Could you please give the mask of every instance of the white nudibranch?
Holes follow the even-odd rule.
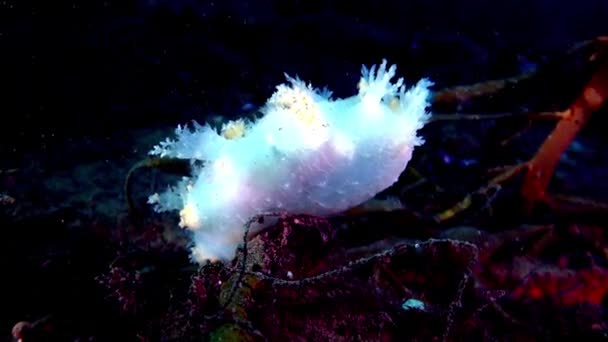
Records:
[[[191,175],[163,193],[150,196],[149,201],[157,211],[180,210],[180,226],[193,230],[192,258],[199,262],[210,260],[227,260],[233,257],[237,245],[241,242],[245,222],[255,215],[278,210],[294,214],[329,215],[343,211],[366,201],[395,182],[411,158],[414,147],[424,142],[416,133],[428,121],[429,87],[433,84],[425,78],[407,90],[402,78],[391,82],[396,73],[396,65],[388,68],[385,59],[379,67],[363,68],[357,95],[343,99],[332,99],[329,91],[316,89],[297,78],[287,77],[288,83],[279,85],[262,110],[263,117],[252,123],[241,120],[232,121],[224,125],[219,133],[210,126],[194,124],[193,130],[178,126],[175,140],[168,139],[155,146],[150,155],[205,161],[204,166],[195,169]]]

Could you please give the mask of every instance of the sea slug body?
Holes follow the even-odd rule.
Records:
[[[163,193],[150,196],[149,201],[157,211],[180,210],[180,225],[193,231],[192,258],[200,263],[206,260],[228,260],[234,256],[235,248],[241,240],[245,222],[255,215],[271,211],[283,211],[296,214],[328,215],[343,211],[369,199],[395,182],[411,158],[414,147],[424,142],[416,133],[427,121],[431,81],[423,79],[408,89],[401,78],[393,82],[396,71],[395,65],[388,68],[384,60],[379,67],[363,68],[357,95],[343,99],[332,99],[329,91],[316,89],[297,78],[287,77],[288,84],[280,84],[262,109],[264,116],[252,124],[241,120],[228,122],[219,133],[209,126],[195,124],[192,129],[179,126],[176,131],[176,139],[168,139],[155,146],[150,155],[203,161],[203,166],[195,167],[191,175]]]

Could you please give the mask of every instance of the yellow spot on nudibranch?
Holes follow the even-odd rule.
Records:
[[[201,221],[197,212],[196,207],[192,202],[188,202],[180,212],[180,218],[179,227],[186,228],[194,230],[201,228]]]
[[[316,101],[313,96],[313,91],[307,88],[295,86],[289,87],[285,85],[280,85],[270,99],[269,104],[285,110],[285,111],[293,116],[299,123],[308,128],[316,128],[322,126],[324,123],[323,117]]]
[[[319,105],[318,100],[315,96],[315,91],[303,84],[298,83],[294,83],[291,87],[286,85],[280,85],[268,102],[268,106],[278,111],[289,118],[294,120],[300,132],[303,143],[310,147],[315,148],[319,146],[328,139],[329,133],[329,126]]]
[[[232,121],[232,120],[222,126],[221,132],[222,136],[227,139],[232,140],[240,138],[244,136],[247,129],[247,125],[244,119],[237,119],[239,120]]]
[[[398,112],[400,109],[400,99],[397,97],[391,97],[388,103],[389,108],[394,112]]]

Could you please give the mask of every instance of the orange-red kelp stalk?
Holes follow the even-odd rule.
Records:
[[[595,111],[603,105],[608,97],[608,58],[604,57],[604,59],[592,77],[572,104],[562,114],[562,118],[557,124],[552,133],[548,136],[532,159],[526,164],[527,170],[521,191],[525,204],[525,209],[530,210],[536,203],[550,200],[546,195],[546,190],[555,168],[562,154],[570,144]]]
[[[436,221],[443,222],[470,208],[473,194],[486,194],[494,190],[498,186],[521,172],[526,172],[520,192],[524,203],[524,211],[529,212],[538,203],[543,202],[558,209],[561,204],[568,206],[573,204],[579,208],[608,210],[608,204],[600,203],[590,200],[568,196],[547,196],[546,190],[561,156],[594,112],[604,105],[608,97],[608,36],[597,38],[580,43],[567,52],[569,56],[584,51],[591,52],[586,61],[594,63],[594,73],[572,104],[562,112],[519,113],[530,118],[557,118],[559,121],[554,129],[530,160],[505,169],[485,185],[450,208],[434,216]],[[493,80],[470,85],[447,88],[436,92],[432,101],[434,105],[461,103],[475,98],[486,97],[510,87],[517,87],[519,83],[535,76],[533,72],[501,80]],[[510,113],[501,113],[488,115],[472,114],[434,114],[431,121],[496,119],[512,117],[518,114]]]

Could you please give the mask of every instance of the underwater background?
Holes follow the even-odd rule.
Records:
[[[608,141],[606,137],[608,84],[608,1],[454,1],[232,0],[0,1],[0,269],[4,285],[0,295],[0,341],[21,341],[316,340],[550,340],[558,337],[608,339]],[[430,120],[420,133],[425,139],[396,184],[368,202],[339,215],[323,218],[283,212],[269,228],[247,235],[234,261],[196,265],[189,260],[189,232],[179,229],[176,214],[155,214],[146,203],[147,196],[184,175],[180,165],[146,161],[148,151],[181,124],[206,121],[218,128],[229,119],[254,118],[287,72],[319,87],[328,86],[337,98],[354,94],[362,65],[378,64],[383,58],[395,64],[408,85],[424,77],[434,81]]]

